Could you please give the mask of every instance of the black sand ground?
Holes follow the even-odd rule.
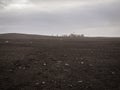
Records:
[[[16,40],[0,39],[0,90],[120,90],[120,39],[114,39],[110,38],[112,39],[104,39],[76,40],[46,40],[48,39],[42,40],[29,40],[21,40],[23,39]]]

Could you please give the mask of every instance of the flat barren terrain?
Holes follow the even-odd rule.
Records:
[[[93,38],[89,39],[73,40],[67,39],[24,39],[0,39],[0,90],[120,90],[120,37],[119,39],[111,38],[105,38],[107,39],[102,38],[98,39]]]

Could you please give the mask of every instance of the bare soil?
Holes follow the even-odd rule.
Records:
[[[120,39],[114,39],[110,38],[110,39],[94,39],[72,40],[62,40],[64,39],[56,40],[43,39],[31,40],[33,39],[25,40],[21,39],[17,40],[0,39],[0,90],[120,90]]]

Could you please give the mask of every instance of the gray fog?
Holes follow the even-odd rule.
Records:
[[[0,33],[25,33],[32,34],[51,35],[60,35],[73,33],[80,34],[84,34],[87,36],[97,36],[116,37],[120,37],[120,0],[0,0]]]

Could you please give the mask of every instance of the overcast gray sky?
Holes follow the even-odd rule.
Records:
[[[30,33],[34,34],[55,35],[69,34],[75,32],[73,33],[80,34],[84,34],[88,36],[111,36],[120,37],[120,0],[0,0],[0,33]]]

